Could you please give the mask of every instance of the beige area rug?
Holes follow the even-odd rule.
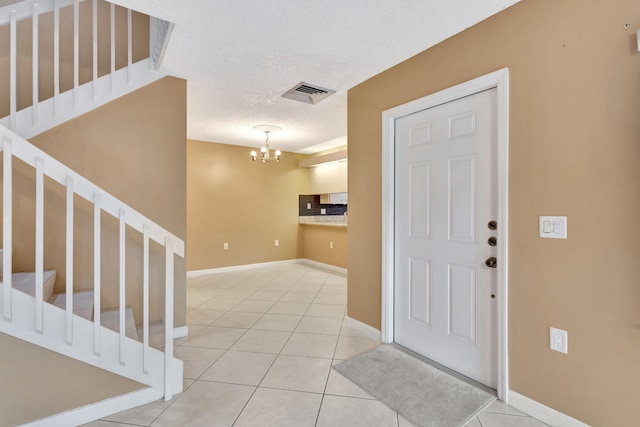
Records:
[[[336,365],[334,369],[389,407],[417,426],[422,427],[460,427],[495,399],[494,395],[440,370],[389,345],[385,345]]]

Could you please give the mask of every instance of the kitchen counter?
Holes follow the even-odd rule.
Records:
[[[347,224],[343,215],[318,215],[314,216],[299,216],[299,222],[301,225],[305,225],[322,226],[338,228],[346,228]]]
[[[301,225],[306,226],[319,226],[323,227],[340,228],[347,228],[348,225],[344,223],[326,222],[300,222]]]

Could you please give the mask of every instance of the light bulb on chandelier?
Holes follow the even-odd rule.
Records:
[[[259,156],[255,150],[251,151],[250,155],[252,160],[255,161],[259,159],[264,164],[272,160],[274,160],[279,163],[281,158],[282,154],[280,150],[275,150],[273,157],[271,153],[269,135],[270,133],[275,132],[282,130],[280,127],[272,125],[257,125],[252,128],[259,131],[264,132],[266,136],[265,145],[260,148],[260,152]]]

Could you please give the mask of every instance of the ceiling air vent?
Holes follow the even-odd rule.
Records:
[[[282,95],[282,97],[314,105],[335,93],[336,91],[316,86],[303,82],[301,82]]]

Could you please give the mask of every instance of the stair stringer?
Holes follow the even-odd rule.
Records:
[[[38,103],[36,109],[32,106],[22,109],[16,113],[15,129],[12,129],[11,116],[0,118],[0,124],[11,130],[23,138],[28,139],[63,123],[79,116],[165,77],[165,75],[151,69],[150,60],[147,58],[92,81],[83,84],[74,89],[63,92],[56,97],[50,98]]]
[[[11,293],[13,318],[9,322],[5,317],[0,315],[0,332],[7,334],[55,352],[141,383],[158,390],[163,390],[165,358],[164,353],[150,347],[146,348],[148,365],[147,369],[143,369],[143,344],[125,336],[125,359],[122,365],[119,360],[119,333],[100,326],[100,354],[94,353],[94,323],[77,315],[73,315],[73,344],[67,344],[66,340],[65,311],[48,303],[43,304],[45,322],[42,334],[36,331],[35,314],[35,298],[13,289]],[[183,391],[183,361],[173,358],[172,371],[174,395]],[[0,306],[3,302],[3,296],[0,291]]]

